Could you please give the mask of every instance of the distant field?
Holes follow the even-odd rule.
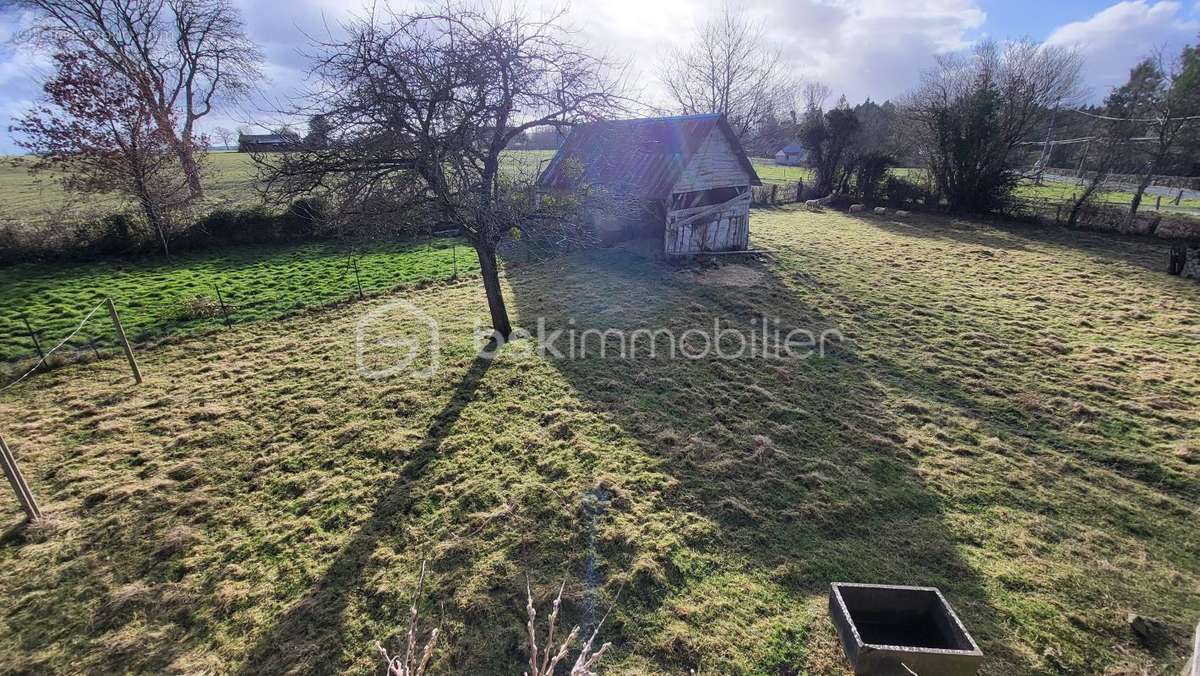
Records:
[[[815,178],[813,170],[806,167],[777,166],[771,158],[752,158],[752,162],[760,178],[767,183],[794,183],[798,180],[811,181]],[[1026,180],[1016,189],[1016,196],[1024,198],[1057,201],[1068,201],[1081,190],[1078,186],[1065,182],[1049,182],[1040,186]],[[1117,205],[1127,206],[1132,202],[1133,194],[1127,191],[1101,191],[1096,196],[1096,201]],[[1171,201],[1164,197],[1162,201],[1162,210],[1181,211],[1200,209],[1200,199],[1183,199],[1177,208]],[[894,168],[889,171],[894,175],[909,178],[915,178],[924,170],[917,168]],[[1154,210],[1156,195],[1144,195],[1141,210]]]
[[[9,221],[56,219],[66,221],[100,217],[121,208],[122,200],[114,195],[67,195],[56,180],[45,176],[33,176],[28,172],[29,160],[24,157],[0,157],[0,222]],[[247,206],[259,203],[260,198],[256,191],[255,168],[249,154],[225,151],[208,153],[205,185],[206,191],[204,208],[211,209],[223,206]],[[514,151],[504,155],[510,169],[532,174],[553,155],[553,151]]]
[[[68,196],[62,191],[57,182],[51,179],[33,177],[27,172],[28,162],[25,158],[0,158],[0,221],[57,219],[65,222],[102,216],[120,208],[121,200],[114,196]],[[208,209],[224,206],[246,206],[258,203],[253,165],[249,155],[235,152],[214,152],[209,154],[206,205]],[[771,158],[751,158],[756,171],[765,183],[793,184],[799,180],[810,182],[815,178],[813,170],[807,167],[779,166]],[[509,170],[532,176],[553,156],[554,151],[510,151],[504,155]],[[1048,183],[1040,187],[1027,182],[1018,187],[1018,197],[1066,201],[1080,189],[1068,183]],[[1132,193],[1123,191],[1108,191],[1100,194],[1097,199],[1111,204],[1128,205],[1132,200]],[[1180,208],[1186,210],[1200,209],[1200,199],[1182,200]],[[890,173],[901,176],[910,176],[922,170],[913,168],[894,168]],[[1151,195],[1143,200],[1142,209],[1153,209],[1155,198]],[[1164,197],[1164,209],[1174,208]]]
[[[79,196],[65,194],[56,179],[42,175],[34,176],[29,173],[29,159],[24,157],[2,157],[0,161],[0,221],[34,220],[51,218],[63,220],[92,218],[105,215],[121,208],[122,200],[114,195],[98,195]],[[257,199],[254,189],[254,168],[249,155],[230,152],[213,152],[208,155],[205,207],[212,208],[227,205],[244,205],[256,203]]]
[[[459,240],[439,239],[426,243],[378,244],[362,249],[327,244],[248,246],[219,251],[187,253],[165,262],[155,257],[128,261],[107,260],[94,263],[26,264],[0,267],[0,361],[29,356],[35,351],[20,316],[25,315],[48,347],[67,335],[99,300],[111,296],[120,310],[127,331],[135,341],[200,326],[216,326],[222,321],[215,305],[218,285],[234,321],[275,318],[301,308],[342,300],[358,293],[350,257],[356,257],[364,293],[374,293],[417,282],[451,278],[457,265],[459,275],[475,273],[479,267],[473,251]],[[101,344],[111,344],[112,328],[103,312],[91,320],[75,344],[83,347],[92,336]]]

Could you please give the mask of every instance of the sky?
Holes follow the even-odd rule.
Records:
[[[1200,35],[1200,0],[1126,0],[1121,2],[1072,0],[737,0],[731,4],[766,28],[766,48],[778,49],[796,77],[827,83],[835,96],[844,94],[852,104],[867,98],[880,101],[901,96],[916,84],[920,73],[939,55],[969,49],[981,40],[1025,38],[1078,49],[1084,60],[1084,81],[1092,100],[1100,100],[1111,87],[1123,82],[1135,61],[1157,49],[1173,55]],[[568,20],[583,44],[626,66],[629,80],[651,100],[661,95],[656,76],[661,58],[671,47],[685,44],[695,26],[720,10],[724,0],[578,0],[568,7],[555,0],[521,0],[531,12],[566,6]],[[356,0],[233,0],[242,11],[249,36],[262,46],[266,79],[254,101],[222,108],[200,123],[204,131],[221,127],[253,129],[279,120],[271,111],[289,108],[288,103],[303,87],[312,36],[325,35],[352,11]],[[26,18],[12,11],[0,14],[0,154],[19,152],[7,130],[13,119],[37,101],[41,81],[49,71],[48,58],[12,42]]]

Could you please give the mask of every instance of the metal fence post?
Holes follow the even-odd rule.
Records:
[[[214,288],[218,297],[219,305],[223,314],[225,324],[227,328],[231,327],[231,323],[226,306],[218,286],[214,284]]]
[[[30,336],[41,361],[45,363],[46,356],[40,344],[40,340],[38,339],[37,334],[33,329],[26,316],[22,313],[21,318],[25,325]]]

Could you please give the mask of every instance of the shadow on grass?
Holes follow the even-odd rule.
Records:
[[[903,221],[892,216],[878,216],[866,214],[851,214],[847,216],[867,223],[886,231],[904,236],[938,239],[1002,250],[1028,251],[1031,244],[1057,246],[1079,251],[1098,260],[1136,265],[1154,272],[1165,272],[1170,241],[1151,237],[1075,229],[1052,225],[1041,226],[995,217],[987,217],[986,225],[948,215],[915,213]],[[1124,245],[1119,249],[1113,247],[1114,239]]]
[[[663,670],[750,668],[775,673],[792,673],[817,667],[806,654],[813,632],[833,634],[823,614],[807,627],[772,626],[776,651],[756,664],[723,664],[713,655],[715,626],[705,626],[704,607],[735,607],[749,600],[719,581],[764,579],[787,592],[787,603],[799,604],[827,594],[830,581],[933,585],[943,589],[986,652],[1018,671],[1028,671],[1021,658],[994,639],[1004,634],[975,572],[963,560],[943,518],[938,497],[915,470],[920,455],[906,448],[886,401],[892,397],[847,342],[826,355],[802,360],[746,357],[738,359],[583,358],[551,360],[582,397],[617,423],[679,486],[671,505],[713,524],[715,536],[688,542],[664,561],[665,579],[635,578],[622,606],[626,617],[652,618],[645,625],[674,624],[669,640],[640,628],[616,639],[633,651],[656,660]],[[617,252],[602,251],[574,257],[550,269],[531,269],[511,280],[520,325],[533,326],[543,317],[549,328],[573,326],[576,331],[622,329],[713,330],[714,321],[746,331],[761,317],[778,318],[781,327],[819,331],[831,327],[818,308],[809,306],[761,263],[742,263],[734,285],[714,285],[704,279],[729,280],[711,267],[681,272],[665,264]],[[599,544],[608,575],[625,570],[637,554],[621,543]],[[683,617],[670,618],[673,606],[691,608]],[[724,644],[724,653],[737,652],[742,646]]]
[[[400,470],[399,477],[379,498],[369,519],[338,554],[306,597],[294,605],[253,647],[239,673],[254,674],[292,673],[299,669],[312,673],[335,673],[338,669],[346,636],[343,630],[344,618],[353,591],[362,585],[364,571],[380,540],[394,530],[396,521],[408,514],[414,501],[413,483],[419,479],[424,468],[435,458],[443,441],[451,431],[463,411],[471,402],[492,363],[490,359],[476,357],[444,407],[432,422],[426,436]]]

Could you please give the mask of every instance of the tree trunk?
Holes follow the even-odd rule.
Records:
[[[168,241],[165,230],[164,224],[156,206],[151,202],[147,200],[143,200],[142,204],[144,212],[151,227],[159,237],[163,253],[165,258],[169,258],[169,252]]]
[[[139,202],[150,226],[159,237],[165,259],[169,257],[168,240],[163,219],[146,183],[139,171],[139,176],[135,179]]]
[[[194,200],[203,197],[203,188],[201,179],[199,166],[195,159],[194,153],[190,144],[180,142],[175,145],[175,151],[187,179],[189,194]]]
[[[191,143],[190,123],[182,139],[173,124],[169,110],[160,108],[153,111],[153,115],[156,125],[168,140],[178,160],[187,180],[190,195],[194,200],[203,197],[203,189],[199,166],[195,158],[194,149]]]
[[[1087,186],[1079,197],[1073,203],[1067,222],[1067,227],[1075,227],[1082,208],[1104,179],[1104,174],[1098,171],[1094,177],[1089,182]]]
[[[512,330],[500,284],[495,247],[485,243],[476,243],[475,248],[480,264],[480,269],[491,316],[492,326],[499,336],[506,339],[511,335]]]
[[[1132,230],[1134,223],[1141,201],[1146,190],[1152,181],[1153,177],[1153,173],[1144,174],[1135,191],[1125,223],[1125,230]]]

